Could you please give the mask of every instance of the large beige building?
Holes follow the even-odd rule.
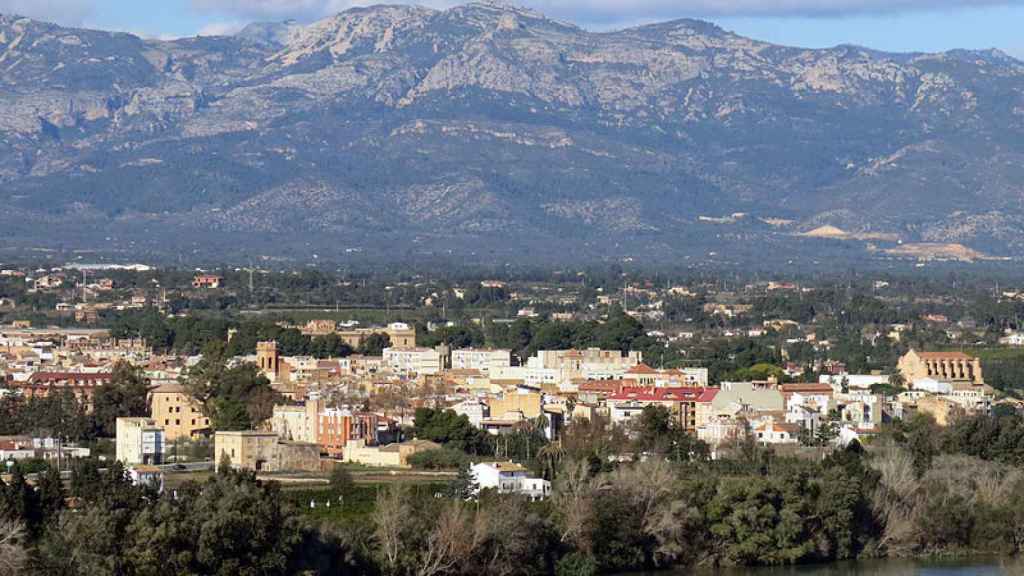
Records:
[[[506,349],[461,349],[452,351],[451,364],[451,370],[477,370],[486,372],[494,368],[511,368],[511,351]]]
[[[287,404],[274,406],[273,413],[270,423],[272,431],[285,440],[317,444],[319,443],[318,426],[319,413],[321,409],[321,401],[307,399],[304,404],[300,405]]]
[[[346,444],[343,454],[344,461],[375,467],[409,468],[408,460],[410,456],[427,451],[440,449],[442,446],[433,442],[425,440],[412,440],[398,444],[392,444],[384,446],[366,446],[364,439],[350,441]]]
[[[188,439],[210,429],[210,419],[203,414],[200,404],[189,396],[182,385],[174,381],[170,381],[159,385],[152,390],[150,398],[151,406],[151,419],[164,429],[166,442],[173,442],[179,439]]]
[[[248,431],[218,431],[215,436],[214,452],[216,465],[218,469],[226,457],[233,469],[261,472],[302,471],[320,471],[319,448],[314,444],[282,441],[276,433]]]
[[[392,347],[383,350],[384,365],[393,372],[404,375],[416,374],[421,375],[433,375],[440,374],[444,365],[444,356],[442,352],[429,348],[414,348]]]
[[[353,349],[358,349],[365,339],[374,334],[380,333],[385,334],[389,337],[392,347],[401,348],[411,348],[416,346],[416,330],[414,326],[404,323],[397,322],[389,324],[386,328],[362,328],[337,332],[340,337]]]
[[[908,385],[918,380],[925,379],[983,385],[984,381],[980,359],[962,352],[919,352],[911,350],[898,361],[898,370]]]

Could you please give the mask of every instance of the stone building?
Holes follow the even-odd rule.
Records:
[[[314,444],[282,441],[276,433],[249,431],[218,431],[215,436],[214,452],[216,465],[219,469],[226,456],[233,469],[266,472],[307,471],[313,472],[320,471],[319,447]]]
[[[911,350],[898,361],[898,369],[908,386],[917,380],[929,378],[940,381],[966,383],[979,386],[984,384],[981,363],[979,358],[962,352],[919,352]]]
[[[389,324],[386,328],[361,328],[337,332],[344,342],[355,350],[359,348],[363,341],[373,334],[384,334],[388,336],[392,347],[399,348],[414,348],[416,344],[416,327],[405,323],[397,322]]]
[[[257,365],[260,370],[272,383],[277,381],[281,370],[281,358],[277,348],[276,341],[257,342]]]

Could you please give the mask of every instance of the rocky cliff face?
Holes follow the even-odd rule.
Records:
[[[174,251],[211,239],[230,238],[237,250],[273,251],[290,246],[330,253],[344,247],[408,250],[517,250],[554,243],[576,253],[671,256],[778,242],[789,250],[814,249],[822,239],[799,234],[827,225],[844,231],[842,243],[870,237],[875,244],[842,249],[853,254],[886,254],[884,242],[965,244],[984,253],[1017,256],[1024,252],[1024,64],[996,51],[890,55],[848,45],[818,51],[781,47],[740,37],[705,22],[684,20],[607,33],[593,33],[508,6],[480,3],[443,10],[388,6],[354,9],[305,27],[294,23],[252,25],[233,37],[151,41],[124,34],[68,29],[10,16],[0,16],[0,197],[2,234],[16,246],[87,246],[121,250]]]

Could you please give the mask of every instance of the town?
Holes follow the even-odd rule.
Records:
[[[48,513],[89,510],[90,489],[111,491],[110,483],[174,499],[226,474],[282,487],[266,496],[306,518],[375,527],[375,546],[390,527],[381,516],[404,497],[410,486],[453,502],[493,500],[529,515],[530,506],[545,506],[560,527],[558,574],[691,563],[711,551],[663,550],[665,535],[647,534],[636,559],[610,559],[592,547],[600,514],[581,511],[583,497],[593,506],[599,478],[614,489],[623,474],[667,475],[661,463],[693,467],[749,465],[755,477],[772,476],[771,467],[839,466],[847,477],[885,489],[885,470],[842,460],[864,452],[905,464],[921,479],[946,451],[1010,465],[1018,463],[1020,444],[981,446],[977,428],[995,426],[997,436],[1024,430],[1019,387],[1024,381],[1023,293],[982,284],[972,291],[949,289],[921,278],[856,279],[845,282],[665,280],[624,273],[560,273],[531,278],[386,278],[250,269],[203,270],[73,266],[5,268],[0,276],[0,458],[7,501],[61,496]],[[843,548],[793,550],[791,560],[773,559],[770,549],[746,557],[720,552],[716,563],[755,564],[855,557],[871,547],[875,533],[848,536]],[[40,514],[22,521],[45,543],[49,537]],[[393,555],[374,560],[387,573],[405,573]],[[467,561],[476,551],[447,551],[445,561]],[[522,573],[545,573],[533,559]],[[801,482],[819,482],[805,469]]]

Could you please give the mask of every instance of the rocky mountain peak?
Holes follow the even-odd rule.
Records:
[[[956,51],[940,54],[889,54],[851,45],[813,51],[747,39],[701,20],[680,20],[603,33],[590,32],[505,3],[482,2],[438,10],[408,6],[358,7],[305,26],[293,22],[252,24],[234,36],[158,41],[0,17],[0,217],[0,230],[15,230],[46,245],[68,229],[119,239],[143,223],[154,245],[206,233],[330,239],[325,246],[384,239],[502,249],[551,240],[598,252],[639,242],[649,250],[673,252],[720,241],[734,247],[810,240],[799,232],[831,225],[848,232],[839,241],[957,242],[981,251],[1024,254],[1024,205],[1020,203],[1024,144],[1024,64],[996,51]],[[740,221],[722,217],[739,212],[753,215]]]

